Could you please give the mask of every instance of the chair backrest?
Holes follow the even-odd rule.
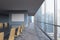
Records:
[[[0,32],[0,40],[4,40],[4,32]]]
[[[24,25],[22,25],[22,29],[24,30]]]
[[[24,29],[24,26],[22,24],[21,29],[21,33]]]
[[[12,28],[10,32],[10,35],[8,40],[14,40],[15,34],[15,29],[17,28]]]
[[[0,23],[0,28],[3,28],[3,23]]]
[[[8,27],[8,23],[6,21],[4,24],[5,29],[6,28]]]
[[[21,31],[21,27],[19,25],[17,32],[17,36],[20,35]]]

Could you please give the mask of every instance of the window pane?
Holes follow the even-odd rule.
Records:
[[[60,25],[60,0],[57,0],[57,24]],[[57,27],[57,40],[60,40],[60,27]]]
[[[57,0],[57,24],[60,25],[60,0]]]
[[[53,24],[54,14],[54,0],[46,0],[46,23],[48,23]],[[53,25],[48,25],[50,24],[46,25],[47,27],[47,32],[51,33],[52,31],[53,33]]]

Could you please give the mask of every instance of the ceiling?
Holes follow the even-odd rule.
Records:
[[[34,15],[43,2],[45,0],[0,0],[0,11],[1,12],[1,10],[11,10],[9,12],[12,10],[21,10],[19,11],[23,10],[27,10],[28,11],[28,15]],[[6,14],[5,12],[4,14]],[[3,12],[4,11],[2,11],[2,12]],[[1,14],[1,13],[0,13],[0,14]]]

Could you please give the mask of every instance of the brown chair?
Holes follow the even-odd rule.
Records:
[[[4,40],[4,32],[0,32],[0,40]]]
[[[0,23],[0,28],[3,28],[3,23]]]
[[[8,23],[6,21],[4,24],[5,29],[6,28],[8,27]]]
[[[17,28],[12,28],[10,32],[10,35],[8,40],[14,40],[15,34],[15,29]]]
[[[21,27],[19,25],[17,32],[17,36],[19,36],[21,32]]]

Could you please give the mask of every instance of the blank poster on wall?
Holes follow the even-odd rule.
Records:
[[[20,21],[24,21],[24,14],[12,14],[12,21],[15,22]]]

